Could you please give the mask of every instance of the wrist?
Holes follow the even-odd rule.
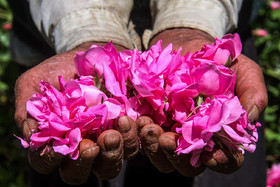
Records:
[[[100,42],[88,41],[90,42],[85,42],[79,45],[73,49],[68,51],[70,52],[77,53],[77,52],[84,51],[88,50],[92,45],[98,45],[103,46],[107,44],[106,42]],[[113,44],[118,52],[122,51],[128,49],[120,45],[116,44],[113,43]]]
[[[156,44],[157,41],[162,40],[162,48],[166,47],[169,43],[173,43],[173,50],[178,50],[181,46],[182,48],[181,54],[185,54],[189,52],[194,52],[201,49],[204,45],[205,44],[210,44],[214,43],[214,38],[210,35],[205,32],[198,29],[184,28],[173,28],[175,29],[171,29],[165,30],[161,32],[154,36],[150,42],[149,47],[155,44]]]

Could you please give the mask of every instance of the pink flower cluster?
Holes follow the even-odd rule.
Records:
[[[30,139],[30,147],[32,151],[49,143],[53,147],[54,151],[65,155],[69,154],[70,158],[77,159],[79,155],[78,146],[82,138],[87,138],[96,139],[96,138],[102,129],[106,129],[112,126],[113,120],[122,113],[122,109],[118,101],[112,98],[108,98],[105,93],[99,90],[94,84],[93,78],[89,76],[81,76],[79,79],[71,80],[67,82],[61,77],[59,77],[60,91],[53,87],[49,83],[42,81],[40,84],[42,94],[38,93],[34,95],[27,103],[26,107],[29,114],[35,118],[39,124],[38,128],[39,132],[33,134]]]
[[[266,187],[275,187],[280,185],[280,164],[273,164],[271,168],[267,170],[267,183]]]
[[[162,50],[161,40],[147,51],[127,50],[118,53],[113,45],[109,43],[103,47],[94,44],[89,50],[78,53],[75,58],[75,64],[79,78],[67,82],[60,77],[60,90],[54,88],[46,82],[41,82],[41,94],[35,94],[27,103],[27,110],[39,123],[39,131],[31,136],[30,146],[32,150],[50,144],[56,152],[69,156],[74,159],[78,158],[78,145],[83,138],[96,138],[102,131],[113,127],[113,120],[120,116],[127,115],[134,119],[140,116],[145,115],[152,117],[154,121],[160,125],[167,131],[173,131],[182,135],[178,141],[177,153],[191,154],[191,163],[194,167],[200,165],[199,155],[204,151],[211,151],[218,142],[227,146],[232,150],[236,150],[253,152],[256,146],[255,144],[258,138],[256,127],[260,126],[259,122],[255,125],[249,123],[247,113],[242,107],[237,97],[234,93],[235,83],[235,73],[227,67],[241,54],[242,45],[238,34],[228,34],[220,40],[216,39],[214,45],[206,45],[199,51],[193,54],[189,53],[183,56],[180,55],[180,50],[176,51],[172,49],[172,43]]]
[[[136,119],[136,115],[131,110],[130,102],[126,96],[127,91],[125,79],[127,68],[123,67],[124,64],[120,55],[116,51],[112,43],[108,43],[105,47],[94,45],[87,51],[78,53],[75,58],[75,63],[79,78],[66,82],[60,75],[59,80],[60,90],[56,89],[47,82],[41,81],[41,93],[36,94],[27,102],[26,106],[28,113],[39,123],[38,131],[31,136],[29,144],[21,138],[22,145],[26,148],[30,146],[31,151],[47,145],[50,145],[54,151],[64,155],[68,155],[73,159],[77,159],[79,155],[79,151],[78,146],[82,139],[87,138],[91,139],[95,141],[101,132],[107,129],[112,129],[114,124],[114,119],[120,116],[127,115]],[[123,57],[126,57],[124,52]]]

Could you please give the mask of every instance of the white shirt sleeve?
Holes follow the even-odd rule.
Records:
[[[55,49],[59,53],[69,50],[87,41],[106,42],[112,41],[127,48],[134,48],[133,43],[130,38],[128,29],[129,17],[133,4],[133,0],[117,0],[115,1],[107,0],[36,0],[29,0],[31,15],[37,27],[47,40]]]
[[[214,37],[220,38],[226,33],[232,30],[237,27],[238,18],[238,14],[242,4],[242,0],[151,0],[150,4],[153,21],[153,30],[149,33],[150,37],[145,37],[149,39],[158,33],[166,29],[182,27],[195,28],[204,31]]]

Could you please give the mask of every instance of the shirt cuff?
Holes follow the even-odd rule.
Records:
[[[152,0],[151,5],[152,15],[154,19],[153,30],[150,32],[146,33],[145,40],[150,40],[154,36],[160,32],[167,29],[176,28],[195,28],[203,31],[209,34],[213,37],[221,38],[224,34],[237,26],[238,14],[238,6],[236,1],[224,0],[219,1],[215,0],[179,0],[169,1],[165,0],[161,1]]]
[[[128,25],[123,21],[115,14],[109,11],[104,9],[94,8],[90,8],[86,9],[80,10],[68,14],[58,21],[53,28],[53,31],[49,33],[56,50],[58,54],[69,50],[83,43],[88,41],[103,42],[108,42],[112,41],[115,43],[127,48],[134,48],[133,43],[130,38],[128,29]]]

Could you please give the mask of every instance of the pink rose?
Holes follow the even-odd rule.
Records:
[[[118,100],[122,103],[128,104],[127,97],[127,81],[131,60],[133,53],[137,50],[128,50],[118,53],[112,43],[112,41],[103,47],[96,45],[91,46],[90,50],[80,52],[76,55],[74,60],[75,62],[75,66],[79,76],[93,75],[94,84],[96,87],[106,93],[107,93],[108,97],[113,97]]]
[[[252,32],[252,34],[256,36],[263,37],[268,36],[268,32],[264,29],[254,29]]]
[[[192,57],[191,57],[193,61],[205,62],[212,63],[220,65],[227,65],[227,66],[232,62],[241,54],[242,48],[242,44],[239,35],[235,33],[236,34],[228,34],[226,35],[220,40],[216,38],[215,43],[211,45],[206,44],[201,50],[201,51],[194,53]]]
[[[280,2],[278,1],[270,1],[270,6],[272,10],[276,10],[280,9]]]
[[[260,123],[256,123],[256,125],[253,125],[249,122],[248,117],[247,111],[243,109],[237,97],[233,97],[235,98],[228,100],[223,103],[224,105],[225,111],[229,111],[225,115],[230,115],[229,118],[231,121],[224,122],[222,126],[223,131],[219,132],[218,136],[220,139],[220,141],[224,143],[228,148],[233,150],[236,148],[241,152],[244,154],[245,150],[249,152],[254,152],[256,148],[256,143],[258,139],[257,127],[261,127]],[[238,120],[234,120],[238,118]]]
[[[182,62],[179,51],[172,51],[172,44],[168,45],[164,50],[161,46],[161,41],[151,47],[151,49],[140,54],[134,56],[134,63],[132,63],[131,72],[129,79],[134,87],[138,93],[137,98],[144,98],[150,106],[150,108],[154,111],[146,112],[153,115],[156,122],[161,125],[165,122],[167,118],[165,114],[167,101],[167,93],[165,89],[167,77],[175,72]]]
[[[163,103],[166,95],[164,89],[164,81],[163,77],[169,62],[171,58],[170,51],[171,53],[171,45],[164,50],[161,49],[161,42],[159,42],[155,45],[148,51],[144,52],[140,55],[135,56],[136,59],[132,65],[129,78],[133,86],[138,93],[138,98],[145,98],[149,103],[152,106],[153,110],[157,110]]]
[[[178,121],[176,122],[184,123],[188,118],[190,114],[194,109],[195,107],[195,103],[193,99],[193,98],[186,96],[184,92],[179,92],[174,94],[173,93],[170,106],[169,110],[172,111],[173,115],[173,120]]]
[[[103,65],[103,74],[105,82],[105,86],[108,91],[113,95],[118,97],[122,97],[126,95],[127,93],[126,83],[127,77],[124,76],[127,75],[126,69],[120,67],[119,65],[123,63],[119,63],[119,61],[113,61],[109,64],[105,63]]]
[[[133,96],[128,95],[134,90],[131,83],[127,81],[129,75],[130,69],[134,59],[133,56],[136,56],[140,53],[136,50],[126,50],[118,53],[112,43],[112,41],[103,47],[96,45],[91,46],[89,50],[78,53],[75,58],[75,65],[79,76],[84,75],[93,75],[94,84],[97,88],[107,94],[107,96],[114,99],[114,102],[109,103],[111,107],[116,106],[121,107],[121,111],[120,115],[125,115],[129,114],[133,119],[136,119],[138,115],[133,109],[130,108],[131,104],[128,98]],[[113,109],[108,112],[113,112]],[[115,102],[118,102],[117,105]]]
[[[67,104],[71,105],[73,102],[72,100],[75,98],[79,98],[84,99],[86,105],[90,107],[91,106],[100,104],[103,99],[103,101],[107,100],[107,97],[105,93],[104,93],[95,86],[95,83],[92,76],[80,76],[79,79],[67,81],[66,83],[62,77],[59,77],[60,81],[60,86],[61,90],[64,94],[66,99],[66,106]]]
[[[234,97],[235,79],[235,73],[228,68],[222,65],[218,65],[205,63],[201,63],[198,67],[191,67],[193,69],[185,70],[186,74],[181,74],[180,79],[176,78],[176,80],[171,81],[172,86],[171,87],[171,92],[175,93],[178,92],[184,92],[185,97],[190,97],[194,98],[200,95],[208,96],[219,95],[225,95],[229,97]]]
[[[78,147],[81,140],[88,137],[97,137],[101,128],[105,130],[112,124],[112,120],[122,114],[123,106],[116,100],[112,98],[109,98],[102,92],[94,86],[93,77],[89,76],[85,77],[81,76],[80,79],[71,80],[67,82],[61,77],[59,78],[61,90],[60,92],[46,82],[41,82],[41,90],[42,94],[36,93],[27,103],[27,110],[30,115],[36,119],[39,125],[38,128],[39,131],[35,133],[31,136],[29,145],[31,150],[37,149],[46,145],[51,145],[56,153],[58,152],[64,155],[68,155],[73,159],[77,159],[79,155],[79,151]],[[28,147],[27,142],[22,141],[24,147]]]
[[[110,64],[112,60],[113,61],[117,54],[116,48],[113,46],[112,42],[110,42],[103,47],[98,45],[92,45],[89,50],[83,51],[77,53],[74,59],[75,66],[78,74],[80,76],[85,76],[89,75],[101,77],[103,73],[103,63]]]
[[[11,30],[12,28],[12,23],[10,22],[6,23],[2,26],[3,31],[4,30]]]
[[[267,170],[267,183],[266,187],[275,187],[275,186],[280,184],[280,164],[273,164],[271,168]]]
[[[242,147],[251,151],[254,150],[257,139],[256,128],[250,124],[249,124],[246,111],[242,109],[242,107],[237,97],[229,99],[224,96],[216,96],[213,98],[206,98],[205,103],[202,103],[197,110],[193,112],[194,114],[188,118],[185,122],[182,123],[182,126],[176,129],[177,133],[182,134],[178,141],[178,147],[176,151],[178,154],[182,153],[187,154],[191,153],[191,164],[194,166],[198,166],[202,163],[198,160],[202,151],[211,151],[215,143],[213,138],[214,136],[219,138],[219,141],[231,148],[242,150],[244,149]],[[243,145],[241,147],[238,145]]]

